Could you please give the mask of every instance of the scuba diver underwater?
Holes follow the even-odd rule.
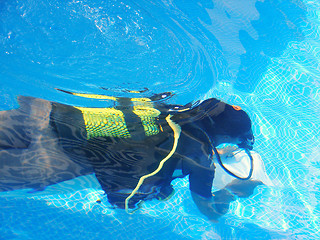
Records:
[[[167,200],[175,193],[171,183],[176,178],[189,177],[189,188],[193,200],[200,212],[210,220],[215,221],[227,212],[230,204],[237,197],[249,197],[253,192],[255,187],[268,181],[267,177],[262,181],[259,175],[265,175],[262,161],[258,154],[252,151],[254,142],[250,117],[240,107],[227,104],[214,98],[185,105],[169,105],[160,101],[171,93],[166,93],[155,95],[149,98],[129,98],[68,92],[59,90],[66,93],[81,97],[110,100],[114,106],[103,108],[77,107],[30,97],[18,96],[19,108],[0,112],[0,192],[21,189],[43,190],[48,186],[90,174],[94,174],[108,198],[109,203],[115,207],[124,209],[129,213],[136,211],[144,201],[154,199]],[[249,160],[242,174],[223,163],[226,159],[241,156]],[[223,180],[221,172],[227,173],[230,181],[220,182],[220,189],[212,193],[214,181]],[[216,148],[224,144],[230,144],[234,147]]]

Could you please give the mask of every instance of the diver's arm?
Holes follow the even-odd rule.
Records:
[[[216,221],[222,216],[227,213],[230,203],[236,199],[236,196],[242,198],[251,196],[256,186],[263,184],[261,181],[253,180],[248,180],[246,181],[235,179],[223,189],[214,192],[212,197],[207,198],[203,197],[198,194],[191,191],[191,193],[193,200],[197,206],[200,212],[205,215],[208,219],[212,221]]]
[[[212,221],[216,221],[222,216],[227,213],[230,203],[236,199],[236,196],[241,198],[248,197],[253,194],[253,192],[256,186],[263,184],[261,181],[250,180],[246,181],[235,179],[223,189],[217,191],[213,193],[213,196],[208,198],[200,196],[200,195],[192,191],[191,193],[193,200],[201,213],[205,215],[208,219]]]
[[[235,200],[234,195],[232,194],[228,191],[224,189],[217,191],[212,195],[214,196],[207,198],[203,197],[198,194],[191,191],[192,198],[197,207],[201,213],[205,215],[209,220],[215,222],[222,216],[228,212],[229,206],[230,203]]]
[[[211,221],[215,222],[222,216],[227,213],[230,203],[236,199],[236,196],[241,198],[248,197],[252,195],[255,188],[259,185],[264,184],[260,181],[256,180],[245,180],[247,181],[235,179],[229,184],[224,188],[213,193],[211,197],[203,197],[195,192],[191,191],[192,198],[201,213],[205,215]]]
[[[206,216],[209,220],[215,222],[223,215],[228,211],[230,202],[235,201],[234,195],[228,190],[224,189],[217,191],[212,194],[211,192],[214,175],[214,168],[205,168],[198,165],[193,165],[192,171],[189,175],[189,179],[191,195],[193,200],[200,212]]]
[[[235,195],[241,198],[250,197],[253,193],[254,189],[259,185],[263,185],[263,182],[259,180],[243,180],[235,179],[224,188],[230,191]]]
[[[242,197],[249,197],[253,192],[256,186],[263,184],[261,181],[251,180],[246,181],[235,179],[223,189],[214,192],[212,197],[206,198],[201,196],[195,192],[191,191],[192,198],[201,213],[205,215],[211,221],[216,221],[222,216],[227,213],[230,203],[236,199],[235,196]]]

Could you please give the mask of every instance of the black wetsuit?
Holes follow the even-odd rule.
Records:
[[[162,93],[154,98],[146,99],[112,98],[114,108],[81,108],[29,97],[18,97],[20,108],[0,112],[0,191],[9,191],[17,189],[26,189],[43,190],[47,186],[69,180],[77,177],[94,173],[102,188],[108,196],[109,202],[121,208],[127,207],[125,201],[137,186],[140,178],[156,171],[162,159],[167,159],[160,171],[144,180],[138,191],[130,199],[128,207],[133,209],[140,200],[146,200],[154,198],[165,199],[173,192],[171,183],[174,178],[189,176],[190,190],[194,193],[193,198],[201,196],[210,202],[212,183],[214,176],[214,166],[211,160],[212,149],[222,136],[228,136],[233,142],[237,139],[239,147],[252,149],[254,139],[251,128],[251,121],[248,115],[238,107],[229,105],[213,98],[191,105],[182,106],[178,105],[166,105],[161,102]],[[181,132],[176,149],[174,145],[179,127]],[[196,200],[197,207],[202,204],[202,197],[200,202]],[[205,207],[210,207],[205,200]]]
[[[211,191],[214,174],[214,166],[211,161],[212,147],[210,141],[205,133],[192,118],[190,114],[169,113],[169,106],[160,105],[161,114],[156,121],[161,130],[157,135],[145,136],[140,120],[130,114],[130,109],[119,107],[124,113],[129,130],[132,134],[132,138],[106,137],[99,137],[87,139],[86,127],[81,111],[71,106],[52,103],[51,124],[55,130],[61,146],[70,158],[80,164],[91,165],[94,173],[108,197],[109,202],[123,209],[125,200],[135,187],[141,177],[154,171],[158,166],[161,160],[165,158],[173,147],[174,140],[173,131],[169,126],[165,119],[169,114],[173,115],[172,119],[181,126],[181,133],[176,151],[172,157],[166,161],[162,169],[155,175],[146,179],[135,195],[130,200],[129,207],[134,207],[138,201],[154,198],[164,199],[173,193],[171,182],[174,178],[189,176],[190,190],[199,195],[208,198],[212,196]],[[83,156],[80,161],[78,155],[86,156],[87,162],[83,162]]]

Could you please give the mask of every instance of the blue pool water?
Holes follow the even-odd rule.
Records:
[[[259,152],[265,164],[266,171],[275,187],[259,186],[251,197],[238,199],[232,203],[228,212],[217,224],[209,223],[197,210],[190,196],[187,179],[174,180],[176,194],[167,202],[153,201],[145,203],[144,208],[130,216],[122,210],[112,210],[106,200],[99,204],[95,201],[104,195],[94,176],[84,177],[50,187],[39,193],[14,192],[0,193],[0,239],[191,239],[319,239],[320,235],[320,160],[320,11],[320,2],[316,0],[234,0],[192,1],[180,0],[138,1],[56,0],[1,0],[0,8],[0,111],[18,107],[17,95],[31,96],[72,105],[92,106],[101,107],[105,102],[68,95],[54,89],[56,88],[77,92],[130,97],[137,96],[122,90],[148,90],[140,95],[145,96],[168,91],[176,94],[167,102],[183,104],[199,99],[215,97],[232,104],[240,105],[252,118],[256,141],[255,150]]]

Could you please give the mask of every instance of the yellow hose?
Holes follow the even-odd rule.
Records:
[[[143,176],[139,179],[137,186],[135,188],[131,193],[125,200],[125,209],[127,213],[131,214],[135,211],[131,212],[129,210],[129,206],[128,208],[129,201],[135,194],[139,189],[142,184],[143,184],[144,180],[158,173],[162,168],[165,162],[173,155],[176,150],[181,131],[181,127],[177,124],[171,120],[172,115],[169,114],[166,118],[166,120],[173,131],[174,133],[174,143],[172,149],[168,155],[163,159],[161,160],[157,169],[151,173]]]

